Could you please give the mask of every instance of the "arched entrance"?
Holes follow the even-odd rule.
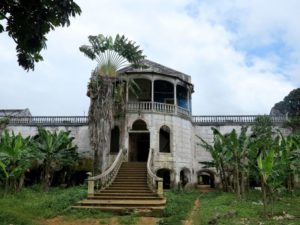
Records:
[[[132,128],[129,132],[129,161],[139,161],[143,162],[147,161],[150,145],[150,133],[147,128],[147,124],[142,120],[137,120],[133,123]]]
[[[171,185],[170,170],[168,169],[163,168],[158,170],[157,171],[157,176],[163,178],[163,188],[166,189],[170,189]]]
[[[197,172],[197,184],[200,185],[208,185],[212,188],[216,187],[215,186],[214,172],[213,172],[209,170],[201,170]]]
[[[189,183],[191,179],[190,180],[191,175],[190,170],[187,168],[183,168],[180,172],[180,181],[183,188],[187,183]]]

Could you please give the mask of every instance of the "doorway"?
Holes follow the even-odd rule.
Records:
[[[129,161],[133,161],[146,162],[148,158],[149,151],[150,145],[150,134],[149,132],[143,133],[140,132],[136,133],[133,132],[129,134]]]

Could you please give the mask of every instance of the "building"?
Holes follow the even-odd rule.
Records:
[[[154,173],[163,178],[163,188],[175,187],[178,183],[185,184],[205,184],[213,187],[218,186],[220,181],[217,173],[213,168],[204,169],[200,161],[211,161],[211,155],[199,145],[199,137],[211,143],[213,139],[212,126],[216,127],[223,133],[229,132],[233,129],[240,130],[243,125],[252,123],[257,116],[193,116],[191,99],[194,91],[190,76],[182,73],[149,60],[144,60],[140,69],[129,66],[119,71],[127,82],[131,80],[138,84],[140,90],[138,96],[127,89],[126,96],[126,111],[124,119],[125,123],[116,120],[111,133],[111,139],[110,152],[104,152],[103,164],[106,170],[112,163],[121,149],[127,149],[124,161],[139,161],[146,162],[151,156],[151,168]],[[75,138],[75,142],[78,146],[82,157],[93,158],[93,152],[90,147],[87,121],[87,117],[33,117],[26,114],[25,116],[11,119],[8,128],[16,133],[20,132],[23,136],[34,135],[37,131],[37,127],[42,125],[47,129],[68,129]],[[285,117],[271,117],[275,123],[279,124],[285,121]],[[0,117],[6,116],[2,113]]]

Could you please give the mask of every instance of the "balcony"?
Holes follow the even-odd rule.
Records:
[[[126,106],[126,112],[139,113],[158,113],[176,115],[186,116],[190,117],[191,114],[189,110],[173,104],[162,103],[156,102],[128,102]]]

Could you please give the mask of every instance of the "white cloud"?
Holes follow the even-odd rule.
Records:
[[[285,1],[283,5],[279,0],[277,5],[269,1],[205,1],[200,2],[184,0],[148,1],[136,1],[132,0],[118,1],[89,1],[77,0],[82,10],[82,15],[73,19],[70,28],[59,28],[48,35],[47,50],[43,51],[45,61],[37,64],[35,71],[27,74],[17,66],[14,49],[8,39],[1,36],[0,49],[8,53],[0,52],[1,83],[0,96],[1,108],[22,108],[29,107],[34,115],[81,115],[87,113],[89,101],[86,95],[86,86],[95,63],[86,58],[78,49],[80,45],[88,43],[87,35],[102,33],[106,35],[124,34],[130,39],[135,41],[141,46],[148,58],[192,76],[192,80],[195,85],[195,92],[193,96],[193,108],[194,114],[245,114],[268,113],[273,104],[279,101],[300,83],[299,78],[299,67],[294,63],[299,61],[300,49],[297,40],[299,34],[295,26],[300,14],[295,13],[300,7],[296,7],[297,1]],[[262,46],[266,43],[272,42],[273,34],[280,30],[284,31],[283,40],[294,53],[288,57],[293,59],[293,63],[282,67],[282,57],[273,52],[266,57],[252,56],[250,65],[246,47],[255,45]],[[243,51],[237,50],[236,43],[243,43]]]

